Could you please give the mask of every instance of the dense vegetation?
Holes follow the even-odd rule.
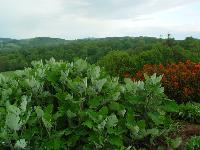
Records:
[[[144,79],[143,73],[147,73],[150,75],[156,73],[159,75],[163,74],[162,83],[163,87],[164,85],[166,96],[167,94],[169,98],[174,99],[178,102],[180,103],[187,102],[191,101],[200,102],[200,62],[196,63],[194,63],[188,60],[185,63],[181,62],[177,63],[179,64],[169,64],[165,66],[161,65],[154,65],[146,64],[141,70],[136,73],[135,77],[132,77],[133,80],[138,79]]]
[[[134,64],[135,71],[141,68],[145,63],[153,64],[157,64],[162,63],[166,64],[172,62],[184,61],[188,59],[195,62],[199,61],[200,57],[200,40],[189,37],[184,40],[175,40],[171,38],[166,39],[162,39],[147,37],[139,37],[135,38],[131,37],[121,37],[117,38],[111,38],[93,39],[73,40],[69,41],[61,39],[45,38],[40,38],[21,40],[4,39],[0,39],[0,71],[17,70],[31,65],[31,61],[43,59],[49,59],[53,57],[57,60],[65,60],[72,61],[75,57],[79,57],[84,59],[87,58],[88,62],[95,63],[104,56],[104,57],[100,64],[107,64],[108,59],[113,56],[105,56],[109,52],[118,50],[127,54],[124,55],[129,55]],[[108,66],[105,70],[109,70],[112,68]],[[125,54],[119,54],[118,58],[121,57]],[[111,66],[115,67],[115,61]],[[121,58],[117,61],[120,62]]]
[[[85,60],[78,60],[72,63],[60,62],[56,62],[52,59],[45,64],[38,62],[33,62],[33,68],[29,68],[22,71],[16,71],[11,78],[0,75],[0,88],[1,92],[0,111],[1,118],[0,123],[1,132],[0,133],[0,147],[4,149],[8,148],[12,149],[16,148],[37,149],[126,149],[140,148],[143,147],[148,149],[161,147],[176,148],[180,143],[180,139],[175,139],[175,143],[170,137],[168,133],[174,129],[173,121],[167,113],[177,111],[177,106],[175,102],[168,99],[164,94],[164,90],[160,85],[161,76],[157,77],[154,73],[153,77],[145,76],[146,81],[133,82],[129,79],[125,79],[125,83],[121,84],[118,82],[118,78],[113,78],[108,75],[97,66],[88,64]]]
[[[198,149],[200,132],[183,129],[185,123],[199,126],[200,110],[200,63],[200,40],[189,37],[184,40],[176,40],[172,38],[162,39],[147,37],[123,37],[119,38],[87,39],[66,41],[68,40],[50,38],[39,38],[20,40],[0,38],[0,80],[0,149],[82,149],[86,150],[93,149],[171,149],[175,149],[180,146],[186,149]],[[43,63],[44,60],[48,60],[52,57],[56,58]],[[31,61],[43,59],[43,61]],[[74,59],[77,57],[84,59]]]
[[[191,138],[190,138],[187,143],[186,145],[186,149],[189,150],[196,150],[200,149],[200,137],[199,136],[195,136]]]

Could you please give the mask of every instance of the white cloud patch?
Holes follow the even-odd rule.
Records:
[[[45,36],[58,37],[70,39],[79,38],[94,37],[117,36],[124,36],[128,35],[133,36],[143,35],[152,36],[158,36],[161,34],[166,34],[169,32],[179,38],[183,38],[186,36],[197,36],[200,32],[200,22],[198,18],[200,17],[200,2],[197,0],[133,0],[0,0],[0,37],[27,38],[38,36]]]

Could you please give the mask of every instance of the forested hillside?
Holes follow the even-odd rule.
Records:
[[[67,40],[54,38],[41,37],[37,38],[19,40],[3,38],[0,38],[0,70],[1,72],[5,71],[21,69],[25,67],[30,66],[31,61],[43,59],[44,60],[53,57],[57,60],[65,60],[70,61],[77,57],[85,59],[92,63],[95,63],[99,60],[101,60],[101,64],[106,61],[101,58],[106,59],[112,55],[113,51],[118,51],[122,52],[127,55],[130,59],[136,63],[137,69],[141,68],[145,63],[150,63],[157,64],[161,63],[165,64],[171,62],[185,61],[185,60],[189,59],[195,62],[200,61],[200,40],[189,37],[184,40],[176,40],[172,38],[163,39],[151,37],[124,37],[102,38],[94,38],[78,40]],[[108,54],[108,56],[104,55]]]

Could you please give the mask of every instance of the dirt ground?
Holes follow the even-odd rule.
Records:
[[[179,147],[179,150],[182,150],[183,148],[183,146],[187,140],[188,139],[193,136],[200,136],[200,125],[188,123],[184,123],[184,124],[178,132],[178,136],[179,136],[181,137],[183,141],[182,146]]]

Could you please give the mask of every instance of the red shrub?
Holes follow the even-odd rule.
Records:
[[[162,83],[165,89],[165,93],[169,98],[177,100],[178,102],[182,102],[193,101],[200,102],[200,62],[196,63],[192,62],[188,60],[185,63],[181,62],[177,63],[179,64],[168,64],[167,66],[159,65],[150,65],[148,64],[144,65],[143,69],[137,72],[135,76],[131,78],[138,80],[139,79],[144,79],[143,73],[147,73],[149,75],[153,75],[151,74],[156,73],[159,75],[163,74]]]

